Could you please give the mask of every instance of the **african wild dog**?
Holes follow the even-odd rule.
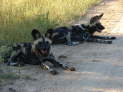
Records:
[[[16,44],[16,46],[13,46],[13,50],[12,53],[7,62],[8,65],[14,65],[12,66],[22,65],[26,64],[39,65],[43,68],[47,69],[51,74],[56,74],[59,73],[45,62],[50,62],[53,66],[54,67],[58,67],[62,68],[66,70],[75,71],[75,68],[74,67],[70,67],[64,64],[59,63],[61,62],[56,61],[55,57],[53,55],[50,51],[52,50],[50,50],[51,48],[51,41],[47,38],[41,35],[39,31],[35,29],[32,32],[32,36],[34,40],[34,42],[32,43],[26,43]]]
[[[55,29],[48,29],[45,35],[52,40],[54,44],[59,43],[65,43],[69,45],[73,45],[74,40],[76,42],[81,42],[85,41],[90,42],[95,42],[100,43],[111,44],[113,39],[116,39],[116,37],[101,36],[97,36],[93,34],[96,32],[100,32],[100,33],[106,28],[101,24],[100,19],[102,18],[103,14],[103,13],[99,15],[97,15],[91,18],[88,24],[85,24],[73,25],[69,27],[59,27]]]

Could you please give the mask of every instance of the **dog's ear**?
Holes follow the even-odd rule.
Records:
[[[99,15],[99,19],[101,19],[104,14],[105,13],[102,13]]]
[[[34,29],[33,29],[31,33],[32,36],[34,40],[36,40],[40,38],[42,36],[40,32],[38,31],[40,30]]]
[[[51,37],[53,33],[53,29],[48,29],[46,33],[45,34],[46,37],[50,38]]]
[[[101,15],[97,15],[91,18],[90,20],[90,24],[92,24],[99,21],[102,17],[104,14],[104,13],[99,14]]]
[[[53,32],[53,28],[52,30],[51,28],[47,30],[47,34],[48,33],[52,34]]]

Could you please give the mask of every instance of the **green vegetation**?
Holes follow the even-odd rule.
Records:
[[[1,0],[0,3],[0,42],[1,40],[4,41],[15,42],[19,41],[21,42],[26,41],[30,41],[31,39],[30,33],[33,28],[37,28],[38,29],[42,31],[40,32],[45,32],[48,28],[55,27],[61,25],[67,25],[68,22],[72,20],[85,14],[88,8],[95,4],[99,2],[101,0]]]
[[[4,61],[3,58],[3,56],[5,60],[5,56],[7,58],[10,54],[12,50],[12,48],[8,46],[0,46],[0,63]]]

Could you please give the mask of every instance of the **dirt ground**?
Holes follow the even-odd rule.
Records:
[[[121,0],[104,0],[102,3],[89,10],[87,17],[104,12],[104,16],[102,20],[102,21],[107,28],[106,29],[101,35],[106,35],[115,36],[118,38],[112,42],[114,43],[109,45],[104,44],[92,43],[85,43],[75,46],[69,46],[61,45],[53,46],[52,49],[53,53],[55,54],[56,58],[61,55],[64,55],[68,57],[60,59],[60,61],[71,65],[76,67],[76,72],[64,71],[60,69],[57,70],[61,73],[58,75],[54,76],[45,71],[41,70],[39,66],[27,66],[20,69],[17,69],[13,67],[11,69],[22,75],[31,76],[26,78],[21,78],[17,80],[14,80],[8,84],[3,86],[0,86],[0,92],[123,92],[123,32],[122,28],[123,24],[123,12],[121,8],[120,8],[123,4]],[[83,20],[84,22],[84,19],[87,20],[86,16]],[[81,21],[77,22],[79,23],[83,21]],[[109,11],[113,11],[113,15],[112,12]]]

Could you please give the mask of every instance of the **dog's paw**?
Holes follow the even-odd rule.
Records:
[[[109,40],[107,41],[102,42],[105,44],[112,44],[112,41]]]
[[[74,45],[70,42],[69,43],[65,43],[67,44],[65,45],[72,46]]]
[[[66,45],[71,46],[75,46],[79,44],[79,42],[67,42]]]
[[[112,40],[116,39],[116,37],[111,37]]]
[[[67,56],[63,55],[58,56],[59,59],[63,58],[67,58]]]
[[[57,75],[59,73],[55,70],[51,70],[50,73],[53,75]]]
[[[7,65],[10,66],[18,66],[18,63],[16,62],[7,62]]]
[[[70,67],[66,69],[69,71],[76,71],[76,68],[74,67]]]
[[[69,71],[76,71],[76,69],[77,68],[73,67],[68,68],[71,70]]]

